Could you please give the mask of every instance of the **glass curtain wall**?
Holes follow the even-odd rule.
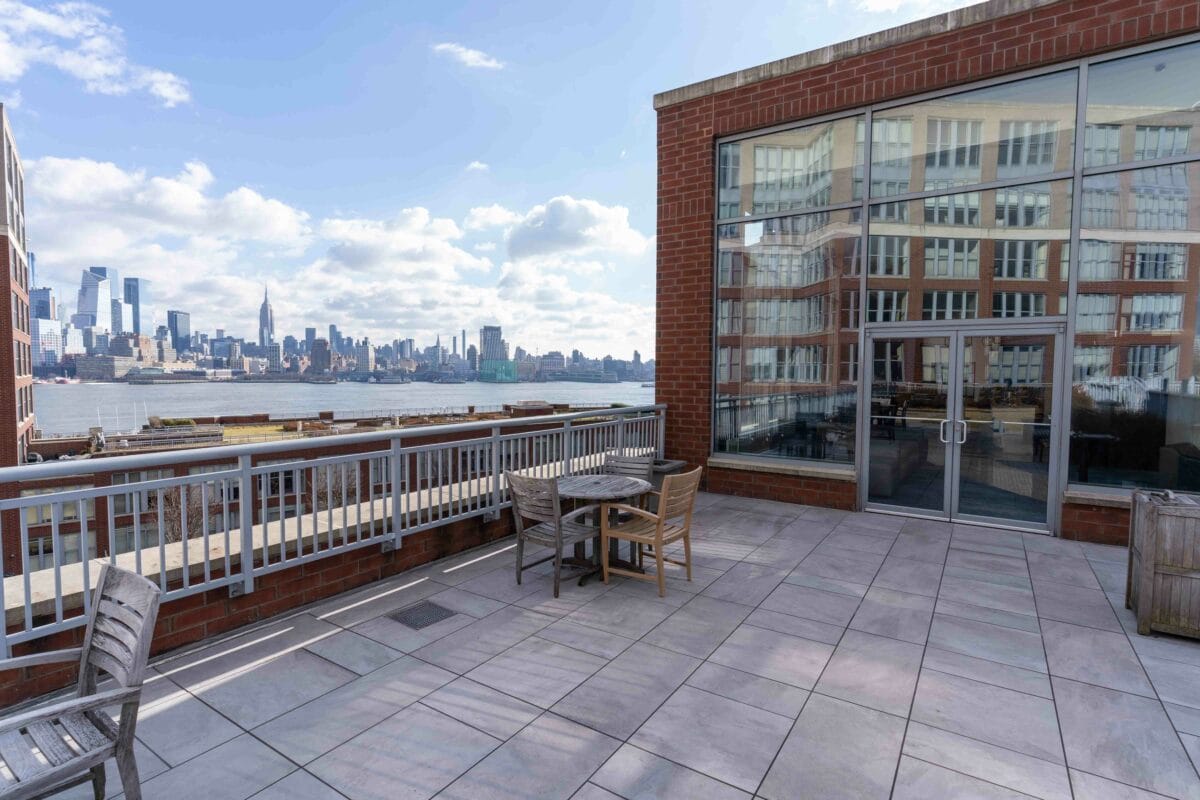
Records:
[[[714,451],[841,463],[854,462],[860,329],[903,322],[1058,317],[1074,329],[1071,380],[1070,482],[1112,487],[1151,486],[1200,491],[1200,341],[1196,334],[1200,240],[1200,137],[1192,129],[1200,115],[1200,98],[1190,77],[1200,73],[1200,43],[1192,43],[1012,81],[723,143],[718,146],[716,393]],[[926,352],[916,349],[887,363],[888,379],[898,385],[923,380]],[[1077,137],[1077,97],[1081,70],[1087,70],[1086,127]],[[1044,370],[1012,370],[1012,382],[1043,380]],[[996,355],[1015,364],[1032,355],[1014,350]]]

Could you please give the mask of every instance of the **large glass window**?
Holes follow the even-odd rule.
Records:
[[[853,358],[858,337],[856,314],[861,226],[848,210],[783,217],[775,220],[720,225],[719,236],[718,338],[716,357],[717,403],[714,447],[719,452],[851,463],[853,456],[856,409],[856,365],[838,361]],[[889,262],[888,270],[899,270],[907,259],[883,245],[879,263]],[[841,327],[839,319],[853,322],[849,329]]]

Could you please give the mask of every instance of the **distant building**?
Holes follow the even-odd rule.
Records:
[[[542,372],[561,372],[566,370],[566,359],[562,352],[556,351],[551,351],[542,356],[540,360],[540,364]]]
[[[130,357],[107,355],[98,356],[82,356],[76,359],[76,375],[80,380],[95,381],[112,381],[126,376],[130,370],[137,366],[137,360]]]
[[[92,267],[82,271],[79,291],[77,298],[77,313],[72,316],[72,325],[78,329],[94,328],[99,331],[107,332],[112,329],[112,287],[103,267]]]
[[[309,372],[312,374],[322,374],[331,371],[332,362],[329,341],[323,338],[317,338],[313,340],[310,356]]]
[[[127,304],[130,318],[127,325],[130,332],[140,335],[148,335],[152,333],[152,327],[153,323],[150,290],[150,281],[142,278],[125,278],[123,287],[124,295],[124,302]]]
[[[483,326],[480,331],[480,337],[479,358],[483,361],[502,361],[507,360],[507,352],[505,344],[502,338],[502,331],[500,326]]]
[[[283,351],[284,355],[290,357],[299,354],[299,342],[293,335],[286,335],[283,340]]]
[[[191,341],[190,313],[178,310],[167,310],[167,327],[170,337],[172,348],[178,353],[188,349]]]
[[[10,466],[24,462],[34,423],[33,408],[31,328],[29,298],[29,269],[27,261],[24,183],[23,170],[4,107],[0,103],[0,174],[0,198],[3,215],[0,219],[0,282],[6,299],[3,305],[5,317],[0,325],[4,341],[0,343],[0,371],[7,386],[0,393],[0,419],[15,420],[15,436],[0,435],[0,465]]]
[[[473,371],[478,369],[478,351],[475,345],[474,344],[467,346],[466,357],[467,368]]]
[[[365,338],[356,345],[355,352],[356,372],[373,372],[375,369],[375,358],[374,349],[367,338]]]
[[[264,296],[259,313],[259,329],[258,336],[259,346],[265,348],[274,343],[274,325],[273,310],[269,301],[266,287],[264,287]]]
[[[305,327],[305,347],[304,352],[307,354],[311,353],[313,344],[316,338],[316,327]]]
[[[63,358],[63,341],[62,328],[58,320],[34,317],[31,320],[31,336],[32,368],[56,368]]]
[[[267,355],[267,371],[273,373],[278,373],[283,371],[282,347],[278,342],[273,342],[266,345]]]
[[[29,296],[31,317],[50,320],[58,320],[54,293],[52,288],[48,287],[30,289]]]

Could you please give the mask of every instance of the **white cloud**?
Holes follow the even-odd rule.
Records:
[[[473,249],[478,252],[494,252],[497,248],[496,242],[481,242],[473,246]]]
[[[190,101],[191,97],[186,81],[173,73],[135,63],[127,58],[123,29],[108,21],[109,13],[106,9],[84,2],[65,2],[41,9],[15,0],[0,0],[0,81],[12,83],[37,64],[51,66],[81,81],[87,92],[108,95],[124,95],[133,92],[145,92],[169,108]]]
[[[17,109],[22,105],[23,99],[22,93],[18,88],[9,93],[4,95],[0,95],[0,104],[11,110]]]
[[[464,222],[464,226],[467,230],[476,231],[499,227],[508,227],[514,225],[522,220],[522,215],[516,212],[511,211],[497,204],[489,205],[491,206],[471,208]]]
[[[467,67],[494,70],[504,69],[505,63],[482,51],[466,47],[457,43],[448,42],[432,45],[433,52],[450,57]]]
[[[621,206],[606,206],[594,200],[560,196],[532,208],[508,234],[509,253],[512,258],[518,260],[535,256],[558,254],[582,255],[603,252],[637,256],[648,251],[651,240],[630,226],[628,209]]]
[[[490,168],[489,164],[477,160],[473,160],[465,167],[466,171],[487,172]]]

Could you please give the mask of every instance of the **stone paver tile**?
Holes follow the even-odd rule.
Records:
[[[904,716],[908,714],[921,665],[923,648],[915,644],[849,629],[835,650],[815,689],[819,693],[832,696],[888,713]]]
[[[509,738],[542,713],[542,709],[464,677],[460,677],[424,697],[421,702],[458,720],[502,740]]]
[[[1195,642],[1164,634],[1153,634],[1144,636],[1136,634],[1136,623],[1131,612],[1121,607],[1125,615],[1121,618],[1128,623],[1123,628],[1129,633],[1132,646],[1140,658],[1152,657],[1200,666],[1200,649]],[[1123,605],[1123,600],[1119,603]]]
[[[477,621],[475,617],[461,613],[456,614],[425,628],[418,630],[409,627],[386,616],[380,616],[356,625],[352,631],[399,652],[410,653],[435,642]]]
[[[759,790],[760,796],[769,800],[791,800],[798,797],[827,799],[866,800],[888,798],[905,729],[904,719],[828,697],[813,694],[790,733]]]
[[[786,570],[764,565],[749,563],[739,563],[703,590],[702,596],[756,607],[788,575]]]
[[[994,609],[969,603],[938,598],[935,608],[935,613],[978,621],[1035,633],[1040,633],[1040,626],[1037,616],[1016,613]]]
[[[343,800],[344,796],[303,770],[298,770],[253,796],[249,800]]]
[[[571,800],[624,800],[619,796],[590,782],[585,784],[575,794],[571,796]]]
[[[479,619],[487,616],[504,607],[505,603],[460,588],[452,587],[430,596],[429,600],[459,613],[468,615]]]
[[[812,554],[816,556],[822,556],[855,562],[872,567],[876,571],[885,559],[885,554],[841,547],[837,546],[826,539],[819,544]]]
[[[1124,784],[1077,770],[1071,769],[1069,773],[1077,800],[1163,800],[1165,796],[1157,793],[1153,793]]]
[[[592,776],[592,781],[615,792],[617,796],[631,800],[657,800],[661,798],[687,798],[691,800],[749,800],[750,795],[698,772],[671,762],[626,743]]]
[[[914,518],[909,518],[900,528],[901,533],[914,533],[926,535],[937,535],[949,540],[953,530],[953,524],[946,521]]]
[[[668,595],[675,593],[698,594],[724,574],[724,570],[698,566],[694,563],[692,581],[687,580],[685,567],[668,562],[664,564],[666,577],[665,588]],[[665,550],[665,555],[683,562],[684,554],[682,544]],[[656,596],[657,590],[656,583],[627,578],[622,584],[628,589],[630,584],[638,584],[652,588]],[[650,560],[644,563],[647,574],[656,575],[656,565]],[[609,580],[616,580],[612,575]]]
[[[841,526],[824,540],[824,544],[840,548],[877,554],[886,555],[891,548],[894,540],[894,535],[885,536],[873,535],[869,532],[861,532]]]
[[[1043,553],[1056,556],[1082,559],[1086,557],[1080,542],[1042,534],[1027,533],[1022,535],[1025,549],[1027,553]]]
[[[1127,567],[1125,563],[1097,560],[1088,561],[1103,591],[1124,594],[1127,581]]]
[[[1024,554],[1024,542],[1022,534],[960,523],[953,523],[951,547],[960,547],[993,553],[1020,556]]]
[[[744,562],[758,564],[781,570],[791,570],[816,547],[816,542],[805,539],[797,539],[784,536],[776,536],[761,545],[744,558]]]
[[[633,644],[634,640],[576,623],[570,620],[561,619],[537,632],[538,637],[565,645],[608,659],[614,658]]]
[[[619,739],[627,739],[686,678],[702,662],[692,657],[639,642],[614,659],[572,691],[553,707],[553,712]]]
[[[752,611],[747,606],[732,602],[719,600],[704,596],[698,596],[667,618],[642,638],[643,642],[703,659],[710,655],[745,618]]]
[[[1041,624],[1050,674],[1117,690],[1153,697],[1154,691],[1125,634],[1083,627],[1045,619]]]
[[[553,617],[514,607],[507,607],[492,615],[472,623],[414,652],[417,657],[460,674],[465,673],[545,627],[554,621]]]
[[[1041,637],[1037,634],[961,618],[935,614],[930,631],[929,644],[937,648],[1041,672],[1047,671]]]
[[[140,741],[135,738],[134,749],[139,777],[144,787],[150,779],[168,771],[169,766]],[[106,778],[106,798],[112,798],[123,794],[115,759],[110,758],[105,762]],[[90,784],[83,784],[54,795],[54,800],[94,800],[94,795]]]
[[[948,601],[966,603],[1016,614],[1036,616],[1036,609],[1034,595],[1031,589],[963,578],[948,572],[942,579],[938,597]]]
[[[911,533],[907,531],[901,531],[888,554],[891,556],[936,564],[944,564],[949,546],[949,535],[938,534]]]
[[[308,646],[307,650],[360,675],[371,672],[403,656],[401,652],[349,630],[345,630],[326,638],[322,639]]]
[[[416,703],[335,749],[308,766],[310,772],[353,800],[421,800],[432,797],[500,744],[499,740],[428,707]]]
[[[709,657],[710,661],[804,689],[811,689],[835,648],[826,644],[748,625],[742,625]]]
[[[1079,544],[1085,556],[1092,561],[1103,561],[1118,562],[1128,564],[1128,549],[1122,546],[1106,545],[1097,543],[1081,542]]]
[[[1200,735],[1200,709],[1179,705],[1164,701],[1164,707],[1174,726],[1179,732]]]
[[[647,721],[630,740],[631,744],[749,792],[757,788],[792,723],[791,719],[684,685],[674,693]]]
[[[938,765],[1003,787],[1048,800],[1072,800],[1072,792],[1066,767],[983,742],[961,736],[913,721],[908,727],[903,750],[905,755]]]
[[[973,570],[983,574],[1006,575],[1027,578],[1029,574],[1025,557],[1021,555],[1014,556],[993,554],[958,548],[952,543],[946,562],[946,568],[959,568]]]
[[[147,780],[143,774],[142,792],[144,800],[210,800],[214,798],[246,798],[284,777],[296,768],[286,759],[249,735],[244,734],[200,755],[185,763]],[[120,784],[114,770],[107,780]]]
[[[153,743],[154,753],[169,765],[175,766],[241,734],[243,730],[166,678],[156,677],[149,680],[144,686],[136,730],[138,737]]]
[[[293,710],[255,729],[254,734],[297,763],[302,765],[325,753],[454,679],[454,674],[406,655],[401,659]]]
[[[309,610],[309,615],[323,623],[350,628],[360,623],[411,605],[444,589],[443,585],[405,573],[393,579],[373,584],[359,591],[330,598]]]
[[[886,515],[864,512],[852,512],[843,519],[841,525],[849,527],[856,527],[884,532],[894,533],[904,529],[908,520],[903,517]]]
[[[934,598],[926,596],[901,592],[884,588],[872,587],[863,599],[849,626],[852,630],[858,630],[920,644],[926,641],[934,606]]]
[[[953,577],[988,584],[994,584],[1028,590],[1032,589],[1032,581],[1028,575],[1016,575],[1005,572],[991,571],[950,565],[945,567],[944,577]],[[952,552],[971,552],[969,551],[956,551],[952,549]]]
[[[885,560],[875,578],[873,586],[911,593],[936,597],[942,576],[942,565],[898,557],[890,555]]]
[[[528,594],[514,601],[516,606],[558,617],[566,616],[586,604],[624,584],[626,580],[618,576],[610,576],[610,584],[605,584],[598,577],[589,579],[584,586],[580,587],[577,579],[563,580],[560,589],[560,597],[554,598],[552,589]]]
[[[1029,796],[926,762],[903,755],[897,773],[893,800],[929,800],[933,798],[955,798],[961,800],[1029,800]]]
[[[668,607],[673,610],[684,605],[705,588],[695,583],[687,583],[683,578],[683,568],[666,563],[665,595],[658,597],[656,581],[628,578],[617,584],[613,584],[613,593],[632,597],[661,606]],[[683,555],[681,547],[678,551],[668,550],[667,556],[682,559]],[[724,570],[705,569],[708,573],[716,572],[718,577],[724,574]],[[655,575],[655,568],[647,564],[647,574]],[[610,575],[610,581],[617,580]]]
[[[486,545],[422,567],[405,574],[428,579],[443,586],[457,586],[475,577],[500,568],[507,568],[511,575],[515,570],[515,541],[509,538],[506,543],[500,546]],[[535,560],[535,554],[527,550],[526,559]]]
[[[793,572],[784,579],[786,583],[859,598],[864,597],[870,586],[815,575]]]
[[[867,555],[853,553],[849,556],[841,555],[849,551],[839,551],[835,553],[824,552],[819,548],[808,556],[793,570],[793,574],[806,574],[859,584],[868,585],[874,578],[879,565],[856,558],[855,555]]]
[[[746,619],[744,624],[767,629],[833,645],[837,644],[845,630],[845,626],[815,621],[775,611],[760,608],[754,610]]]
[[[552,706],[607,663],[603,658],[533,636],[520,642],[466,674],[471,679],[545,709]]]
[[[566,619],[590,627],[628,638],[640,638],[674,611],[673,607],[614,590],[599,597],[570,614]]]
[[[1069,765],[1080,770],[1174,797],[1200,797],[1200,780],[1161,704],[1151,699],[1055,677],[1052,681]]]
[[[523,573],[521,585],[516,583],[515,565],[511,568],[499,568],[471,578],[457,585],[459,589],[504,603],[514,603],[527,595],[539,593],[552,596],[553,581],[551,577],[529,569]]]
[[[1050,699],[1052,695],[1049,676],[1041,672],[1029,670],[992,661],[943,650],[933,647],[927,647],[922,665],[924,669],[930,669]]]
[[[1049,700],[931,670],[922,670],[917,689],[911,716],[913,720],[1059,764],[1064,763],[1054,703]]]
[[[1200,709],[1200,666],[1149,656],[1143,656],[1141,661],[1160,699],[1164,702]]]
[[[1103,592],[1096,590],[1059,583],[1034,579],[1034,592],[1037,604],[1037,610],[1040,617],[1084,626],[1116,631],[1123,630]]]
[[[762,609],[775,611],[843,627],[849,624],[859,604],[859,598],[785,583],[776,588],[761,604]]]
[[[536,800],[569,797],[581,787],[590,776],[620,745],[619,741],[548,712],[540,717],[473,767],[438,796],[442,800]]]
[[[806,690],[711,662],[704,662],[686,679],[688,685],[758,708],[794,718],[799,715],[809,694]]]
[[[801,519],[836,523],[840,522],[844,519],[851,513],[844,510],[811,506],[806,506],[800,514]]]
[[[1086,559],[1065,557],[1034,552],[1028,554],[1029,572],[1034,579],[1069,584],[1097,590],[1102,589]]]

